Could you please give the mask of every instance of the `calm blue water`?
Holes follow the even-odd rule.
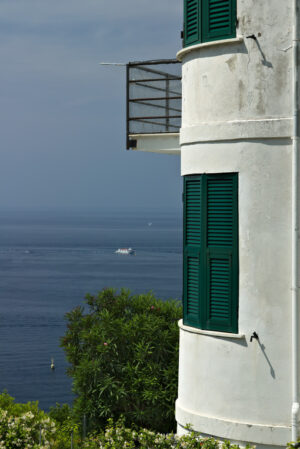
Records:
[[[87,214],[13,213],[0,213],[0,391],[5,389],[20,402],[38,400],[41,408],[47,410],[56,403],[72,402],[71,381],[65,374],[66,364],[63,351],[59,347],[59,338],[64,334],[65,328],[64,314],[83,302],[86,293],[95,293],[105,287],[126,287],[137,293],[152,291],[160,298],[180,298],[182,274],[181,263],[181,220],[179,216],[164,214],[118,214]],[[115,248],[128,246],[136,248],[136,256],[122,256],[114,254]],[[50,371],[51,356],[55,359],[56,371]]]

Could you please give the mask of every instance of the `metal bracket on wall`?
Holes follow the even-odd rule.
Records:
[[[259,338],[258,334],[254,331],[250,338],[250,342],[252,342],[253,339],[259,340]]]

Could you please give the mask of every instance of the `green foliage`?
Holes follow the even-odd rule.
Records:
[[[73,377],[74,390],[77,395],[74,406],[75,411],[80,418],[86,413],[90,428],[98,429],[104,426],[109,418],[116,420],[123,415],[127,426],[134,424],[161,432],[169,432],[175,430],[174,404],[177,394],[178,358],[178,329],[177,322],[182,316],[181,306],[176,302],[158,300],[151,293],[132,297],[128,291],[122,290],[118,295],[114,289],[105,289],[96,296],[87,295],[88,312],[84,313],[83,307],[77,307],[66,315],[68,323],[67,331],[61,342],[70,364],[68,374]]]
[[[229,440],[228,442],[227,439],[222,445],[222,449],[239,449],[240,447],[240,446],[235,444],[231,444]],[[246,449],[250,449],[254,448],[255,449],[255,446],[252,446],[247,444],[245,448]]]
[[[57,430],[56,430],[54,443],[51,445],[51,449],[69,449],[70,445],[71,437],[73,441],[73,449],[78,449],[82,447],[82,440],[79,431],[78,426],[72,422],[68,421],[62,424],[57,426]]]
[[[80,447],[81,439],[81,433],[78,424],[71,408],[68,404],[62,404],[56,403],[56,406],[50,408],[49,416],[54,420],[56,424],[56,428],[55,443],[52,447],[55,449],[69,449],[70,446],[71,434],[73,439],[73,449]]]
[[[67,404],[58,404],[47,414],[39,409],[37,402],[29,402],[25,404],[16,404],[13,399],[5,392],[0,395],[0,449],[69,449],[71,445],[71,433],[73,437],[73,449],[121,449],[125,448],[134,449],[138,447],[144,449],[240,449],[239,445],[231,444],[228,440],[223,443],[211,438],[200,438],[190,425],[185,426],[189,433],[180,437],[172,433],[166,434],[151,431],[143,428],[139,429],[135,426],[131,428],[126,427],[124,417],[120,419],[114,424],[113,419],[108,419],[106,428],[97,433],[90,434],[83,442],[80,437],[78,428],[73,417],[72,410]],[[254,446],[247,445],[246,449],[254,449]],[[293,448],[294,444],[290,443],[286,447]],[[41,435],[41,444],[38,443]]]
[[[73,417],[73,413],[71,407],[67,404],[62,404],[56,403],[56,405],[51,407],[50,406],[49,417],[54,420],[55,420],[57,424],[59,424],[63,425],[66,421],[71,421]]]
[[[48,417],[43,411],[39,410],[37,402],[29,402],[26,404],[16,404],[13,398],[9,396],[5,390],[0,396],[0,449],[14,449],[25,448],[29,449],[44,448],[48,448],[53,447],[52,443],[56,429],[55,422]],[[41,439],[41,445],[38,444]]]
[[[124,424],[124,420],[119,420],[114,426],[112,420],[108,420],[108,425],[105,430],[99,434],[89,438],[83,445],[83,449],[121,449],[125,448],[132,449],[139,447],[141,449],[222,449],[239,449],[238,445],[231,445],[228,441],[223,444],[212,438],[200,438],[192,431],[186,435],[180,437],[173,434],[164,434],[158,433],[144,429],[137,430],[126,428]],[[255,448],[248,446],[248,449]]]
[[[50,413],[48,414],[38,408],[38,402],[29,402],[25,404],[15,403],[13,398],[5,391],[0,396],[0,449],[70,449],[71,432],[73,435],[73,449],[79,449],[81,446],[81,441],[77,425],[72,418],[72,413],[70,407],[66,404],[61,406],[57,403],[56,407],[52,407]]]
[[[37,401],[25,403],[15,403],[14,398],[10,396],[5,389],[0,395],[0,409],[5,410],[10,414],[14,416],[18,417],[30,411],[41,418],[45,417],[45,413],[39,410]]]

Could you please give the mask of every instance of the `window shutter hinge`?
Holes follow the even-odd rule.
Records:
[[[182,201],[184,204],[185,197],[184,193],[182,193]]]
[[[185,31],[181,30],[180,35],[181,39],[184,39],[184,32]]]

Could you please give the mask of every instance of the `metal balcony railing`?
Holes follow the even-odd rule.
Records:
[[[178,133],[181,125],[181,63],[176,60],[153,60],[155,61],[133,62],[128,63],[126,72],[127,80],[127,149],[136,148],[136,135],[145,134],[172,133]]]

